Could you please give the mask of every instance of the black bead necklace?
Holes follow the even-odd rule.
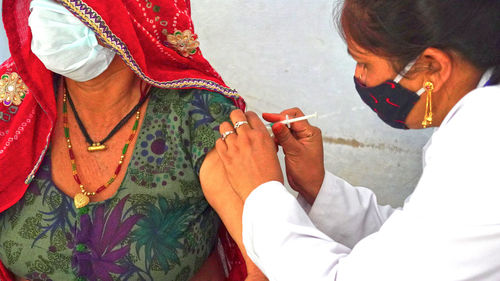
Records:
[[[138,110],[144,103],[149,95],[149,91],[150,85],[143,89],[141,80],[141,97],[139,101],[125,117],[121,119],[119,123],[111,130],[107,136],[100,141],[96,142],[92,140],[78,114],[71,98],[70,93],[67,87],[66,81],[64,81],[64,85],[67,95],[67,99],[70,105],[77,123],[89,146],[87,148],[88,152],[102,151],[107,149],[107,147],[104,143],[109,140],[112,136],[118,132],[123,125],[125,125],[130,118],[135,115]]]

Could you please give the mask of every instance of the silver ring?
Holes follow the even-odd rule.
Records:
[[[234,128],[237,129],[241,126],[245,124],[249,124],[248,123],[247,121],[239,121],[234,124]]]
[[[221,136],[221,137],[224,142],[227,137],[228,136],[231,134],[233,134],[236,132],[233,130],[228,131],[224,132]]]

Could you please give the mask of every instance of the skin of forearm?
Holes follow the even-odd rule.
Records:
[[[251,260],[247,254],[243,244],[242,233],[242,224],[243,202],[237,194],[233,190],[225,174],[225,169],[215,150],[211,150],[207,155],[200,169],[200,180],[206,199],[218,214],[232,238],[233,238],[243,255],[249,274],[257,271],[262,274],[255,264]]]

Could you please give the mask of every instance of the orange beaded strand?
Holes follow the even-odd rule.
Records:
[[[99,187],[96,191],[92,192],[87,191],[79,178],[77,170],[75,157],[73,152],[71,143],[70,139],[68,123],[67,104],[67,94],[68,93],[64,92],[63,99],[63,118],[64,132],[67,144],[69,155],[71,162],[73,177],[75,181],[79,186],[81,190],[81,193],[77,193],[74,198],[74,202],[77,209],[86,206],[90,201],[90,196],[94,196],[101,192],[111,184],[116,178],[120,172],[122,167],[125,156],[128,149],[129,145],[135,136],[138,126],[140,117],[140,113],[139,109],[136,113],[136,119],[132,129],[132,131],[123,148],[120,157],[119,163],[112,177],[105,183]]]

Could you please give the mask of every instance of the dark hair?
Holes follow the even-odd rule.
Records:
[[[479,69],[485,70],[491,67],[496,67],[492,78],[492,84],[500,83],[500,0],[345,0],[337,23],[344,40],[350,39],[363,48],[375,54],[393,59],[393,68],[398,72],[409,62],[417,57],[428,47],[433,47],[443,50],[456,52]]]

